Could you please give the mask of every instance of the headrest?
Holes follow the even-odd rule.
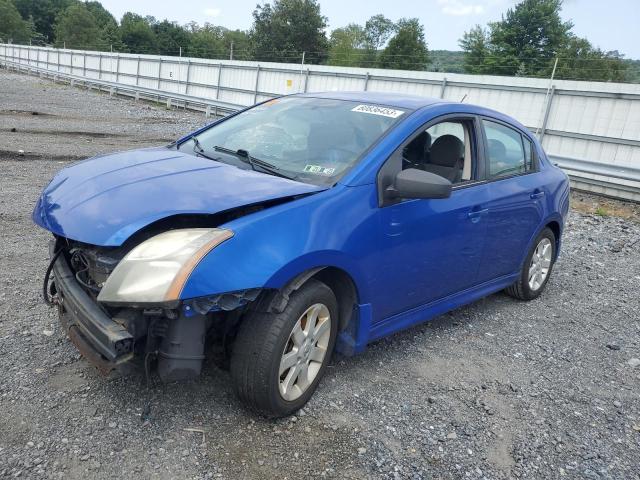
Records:
[[[490,160],[494,161],[502,161],[506,156],[506,148],[503,143],[498,140],[492,139],[488,139],[489,152]]]
[[[448,167],[456,167],[461,159],[464,158],[464,143],[454,135],[445,135],[438,137],[431,147],[431,152],[430,163],[437,165]]]

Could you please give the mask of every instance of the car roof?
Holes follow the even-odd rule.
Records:
[[[358,91],[354,92],[334,91],[336,92],[328,92],[297,94],[296,96],[312,98],[323,98],[368,103],[388,106],[405,109],[414,110],[439,103],[450,103],[436,98],[405,94],[382,92]]]

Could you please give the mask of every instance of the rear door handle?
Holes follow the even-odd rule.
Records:
[[[544,197],[545,193],[544,191],[538,191],[531,193],[530,196],[531,199],[536,199]]]

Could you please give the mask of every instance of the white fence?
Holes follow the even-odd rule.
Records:
[[[611,83],[538,79],[519,77],[483,76],[442,73],[219,60],[96,52],[0,44],[0,64],[20,67],[116,89],[156,96],[230,111],[276,96],[299,92],[346,90],[393,91],[477,104],[498,110],[513,116],[539,135],[547,152],[571,174],[575,186],[607,195],[640,201],[640,85]]]

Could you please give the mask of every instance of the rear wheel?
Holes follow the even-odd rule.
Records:
[[[278,314],[254,313],[244,319],[235,342],[231,363],[231,374],[239,397],[251,408],[267,416],[277,417],[292,414],[306,404],[318,385],[332,354],[337,334],[337,301],[331,289],[322,282],[311,280],[292,294],[284,311]]]
[[[545,288],[551,274],[555,257],[556,241],[555,235],[551,229],[546,228],[539,233],[528,255],[518,281],[506,289],[506,293],[515,298],[523,300],[531,300],[539,296]]]

